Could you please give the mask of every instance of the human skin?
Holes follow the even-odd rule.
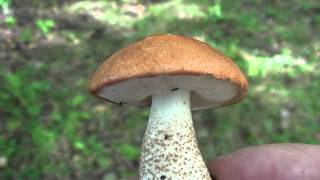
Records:
[[[230,154],[218,158],[207,163],[210,173],[214,175],[213,179],[224,180],[235,180],[233,179],[242,180],[294,180],[320,180],[320,145],[294,144],[271,144],[269,145],[254,146],[238,150]]]

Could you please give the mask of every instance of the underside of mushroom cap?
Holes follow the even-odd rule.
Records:
[[[241,100],[246,94],[248,84],[246,78],[234,62],[219,52],[203,42],[188,37],[173,35],[153,35],[130,45],[118,51],[105,61],[97,70],[92,77],[90,84],[90,92],[97,96],[112,102],[123,105],[129,105],[146,106],[150,105],[152,95],[166,93],[174,90],[178,88],[191,90],[191,105],[192,109],[201,109],[222,106],[235,103]]]

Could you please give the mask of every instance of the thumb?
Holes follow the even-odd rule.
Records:
[[[309,180],[320,180],[320,146],[316,145],[296,144],[269,144],[271,145],[266,145],[250,147],[238,150],[228,155],[209,162],[208,167],[211,174],[218,180],[258,180],[302,180],[300,179]]]

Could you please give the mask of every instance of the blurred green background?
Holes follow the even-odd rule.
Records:
[[[132,107],[121,108],[93,97],[87,91],[89,77],[103,60],[117,50],[147,35],[155,33],[170,33],[191,36],[208,43],[233,58],[247,76],[250,84],[247,98],[239,104],[218,109],[194,112],[194,121],[201,151],[206,160],[245,146],[269,143],[296,142],[316,144],[320,142],[320,70],[320,4],[318,0],[214,0],[175,0],[171,1],[161,0],[76,1],[72,0],[0,0],[0,179],[97,179],[112,180],[137,175],[139,153],[142,137],[147,124],[149,109],[140,109]]]

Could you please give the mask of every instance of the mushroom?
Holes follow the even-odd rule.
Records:
[[[151,110],[148,125],[143,140],[139,168],[139,179],[210,179],[210,176],[199,150],[193,125],[191,110],[197,110],[224,106],[236,103],[242,100],[246,94],[248,84],[246,78],[234,62],[219,52],[203,42],[187,37],[167,34],[169,35],[151,35],[116,52],[101,65],[93,75],[89,86],[91,94],[120,105],[130,105],[146,107],[151,105]]]

